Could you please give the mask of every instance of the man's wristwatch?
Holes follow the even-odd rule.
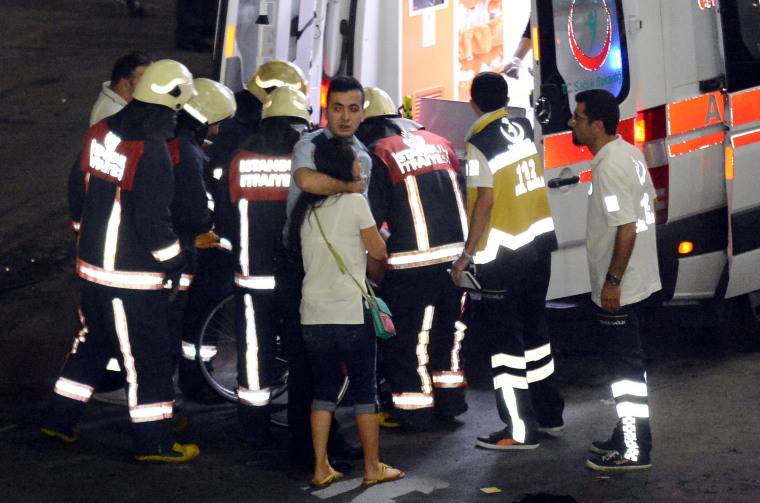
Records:
[[[615,276],[614,276],[608,272],[606,275],[606,280],[611,286],[616,287],[620,286],[622,279]]]

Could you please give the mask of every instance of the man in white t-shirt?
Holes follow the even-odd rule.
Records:
[[[595,318],[609,347],[609,361],[613,375],[612,390],[619,419],[610,440],[593,442],[590,450],[598,455],[587,461],[586,466],[598,471],[615,472],[650,469],[651,438],[644,357],[639,336],[639,315],[646,300],[655,292],[661,289],[657,260],[654,207],[655,191],[643,156],[639,150],[616,135],[619,118],[619,108],[615,97],[605,90],[595,89],[576,94],[577,106],[569,123],[572,130],[574,144],[587,146],[595,158],[590,161],[593,179],[588,204],[586,242]]]
[[[114,65],[111,75],[111,80],[103,83],[102,88],[97,100],[92,109],[90,119],[90,126],[109,116],[113,115],[124,107],[131,99],[135,88],[146,67],[152,62],[151,57],[140,51],[131,51],[118,58]]]

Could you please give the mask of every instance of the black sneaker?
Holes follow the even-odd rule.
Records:
[[[597,471],[609,473],[617,473],[631,471],[646,470],[650,470],[652,466],[648,455],[641,453],[637,461],[633,461],[625,458],[617,451],[613,451],[605,455],[586,460],[587,467]]]
[[[512,435],[508,428],[503,428],[505,429],[495,432],[494,432],[487,436],[482,436],[477,438],[476,445],[483,448],[495,450],[525,450],[536,449],[539,445],[538,441],[519,442],[512,438]]]
[[[625,450],[623,446],[618,445],[611,439],[603,441],[593,441],[589,449],[592,452],[603,456],[609,454],[613,452]]]

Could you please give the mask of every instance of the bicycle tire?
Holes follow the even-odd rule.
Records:
[[[202,374],[212,390],[228,401],[238,403],[237,386],[237,349],[235,335],[235,295],[229,295],[212,308],[202,324],[196,348],[197,360]],[[277,426],[287,427],[287,397],[288,365],[280,339],[278,336],[274,372],[277,377],[272,385],[271,402],[271,423]],[[344,376],[339,393],[338,403],[345,397],[349,384],[348,376]],[[206,351],[204,347],[215,347],[209,359],[202,358]]]

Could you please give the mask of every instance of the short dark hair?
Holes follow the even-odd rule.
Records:
[[[508,99],[508,86],[506,81],[500,74],[493,72],[482,72],[473,79],[471,86],[470,94],[473,101],[482,112],[487,113],[504,108]]]
[[[616,98],[608,91],[601,89],[590,89],[578,93],[575,97],[576,103],[585,103],[585,112],[589,119],[589,123],[593,122],[597,120],[601,120],[608,135],[615,135],[617,131],[620,115],[619,107]]]
[[[331,94],[335,92],[348,92],[354,90],[358,90],[361,95],[362,105],[365,99],[364,89],[360,82],[355,77],[341,75],[333,78],[330,83],[327,95],[327,102],[329,103]]]
[[[129,80],[133,75],[136,68],[140,66],[147,66],[152,63],[152,58],[146,53],[139,51],[131,51],[119,57],[114,64],[111,75],[111,84],[114,85],[122,79],[126,79]]]

